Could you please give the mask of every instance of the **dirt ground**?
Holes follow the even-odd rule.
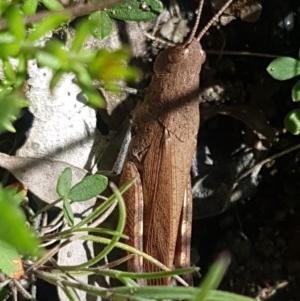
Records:
[[[201,266],[203,276],[218,253],[223,250],[229,250],[233,261],[220,288],[263,299],[280,300],[299,300],[300,262],[300,242],[299,163],[300,151],[295,150],[264,164],[257,175],[254,169],[252,174],[241,180],[241,175],[263,160],[288,149],[300,142],[299,137],[287,133],[283,127],[283,120],[286,113],[298,106],[291,102],[291,88],[297,80],[279,82],[274,80],[264,71],[272,59],[261,56],[224,55],[218,56],[209,54],[201,78],[204,88],[216,85],[215,92],[224,89],[220,102],[212,104],[205,102],[202,106],[202,121],[198,139],[198,164],[199,174],[193,181],[201,188],[206,185],[213,191],[212,196],[208,192],[206,196],[198,192],[199,197],[194,200],[193,247],[197,250],[199,258],[197,265]],[[222,41],[225,50],[237,50],[255,53],[297,57],[299,49],[300,19],[298,1],[267,1],[261,1],[263,9],[258,22],[248,23],[238,20],[231,23],[215,35],[212,33],[202,41],[205,49],[212,49]],[[208,210],[207,207],[215,208],[215,202],[222,213],[212,217],[214,209]],[[201,212],[209,210],[210,217],[201,218]],[[203,99],[210,93],[202,90]]]

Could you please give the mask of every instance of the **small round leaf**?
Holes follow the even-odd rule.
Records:
[[[275,79],[280,80],[287,80],[297,76],[300,74],[300,60],[295,59],[290,57],[278,57],[269,64],[267,68],[268,73]]]
[[[300,108],[299,108],[290,112],[285,116],[284,123],[286,129],[290,132],[295,135],[299,135],[300,133]]]

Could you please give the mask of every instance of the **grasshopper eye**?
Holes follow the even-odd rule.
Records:
[[[179,62],[183,60],[188,56],[189,50],[190,49],[184,48],[180,50],[175,48],[174,51],[168,54],[168,58],[169,62],[174,63],[175,63]]]

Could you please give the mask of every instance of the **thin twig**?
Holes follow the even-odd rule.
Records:
[[[296,150],[300,149],[300,143],[275,154],[261,161],[256,164],[251,168],[241,175],[236,182],[233,188],[234,189],[238,184],[241,180],[245,178],[251,174],[258,174],[261,168],[266,164],[276,159],[292,152]]]
[[[220,50],[221,51],[215,50],[205,50],[205,52],[209,54],[226,55],[243,56],[266,58],[272,58],[272,59],[276,58],[281,55],[272,54],[258,53],[254,52],[240,51]]]

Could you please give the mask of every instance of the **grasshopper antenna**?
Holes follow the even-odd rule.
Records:
[[[198,26],[199,25],[201,16],[204,3],[204,0],[201,0],[199,3],[199,5],[197,11],[197,17],[195,21],[195,23],[191,32],[188,39],[185,43],[184,45],[189,45],[194,37],[196,33]]]
[[[228,0],[212,18],[207,24],[201,31],[197,37],[197,39],[200,43],[200,41],[203,36],[208,30],[212,25],[226,9],[234,0]],[[194,28],[193,29],[194,31]]]

